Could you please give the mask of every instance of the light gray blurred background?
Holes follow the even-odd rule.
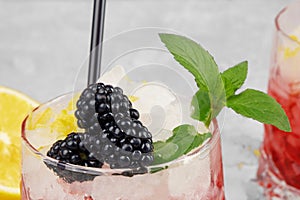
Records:
[[[5,0],[0,0],[0,85],[10,87],[21,91],[41,102],[72,90],[78,69],[85,61],[88,55],[91,23],[92,0]],[[266,91],[275,15],[291,0],[184,0],[107,0],[107,10],[105,32],[105,39],[124,31],[139,27],[160,27],[172,29],[189,35],[198,41],[214,55],[216,61],[223,69],[244,60],[249,60],[249,75],[245,86]],[[255,122],[241,117],[228,110],[222,130],[224,167],[226,197],[230,200],[245,200],[264,199],[260,196],[261,192],[254,181],[257,167],[257,151],[263,136],[263,126]]]

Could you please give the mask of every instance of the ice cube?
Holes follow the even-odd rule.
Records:
[[[125,70],[122,66],[118,65],[119,66],[116,66],[109,71],[105,72],[98,80],[97,82],[102,82],[106,84],[110,84],[115,86],[116,85],[123,79],[126,74]]]
[[[133,103],[135,108],[141,113],[141,121],[147,125],[150,131],[154,135],[160,132],[161,129],[171,130],[178,125],[182,123],[182,112],[181,103],[177,96],[165,85],[152,82],[147,83],[142,83],[139,87],[135,89],[131,95],[135,96],[139,99]]]
[[[31,184],[24,184],[27,185],[31,185],[26,188],[32,200],[33,199],[68,199],[66,198],[65,198],[65,194],[61,186],[57,183],[58,178],[57,177],[51,170],[47,168],[45,164],[39,160],[38,162],[36,157],[30,157],[33,159],[26,158],[26,163],[27,164],[23,165],[23,170],[22,174],[23,178],[24,181],[29,183]]]
[[[161,173],[149,174],[140,175],[136,175],[132,177],[120,176],[100,176],[95,178],[93,182],[93,188],[91,196],[95,199],[105,199],[128,200],[139,200],[162,199],[167,199],[168,193],[169,195],[167,184],[167,177],[165,172],[161,171]]]
[[[198,197],[194,199],[200,199],[204,197],[206,193],[209,189],[211,180],[210,175],[211,177],[210,170],[210,160],[209,156],[202,158],[198,156],[191,156],[185,160],[182,164],[173,168],[169,168],[169,179],[168,181],[170,193],[172,197],[181,198],[185,195],[191,197]]]

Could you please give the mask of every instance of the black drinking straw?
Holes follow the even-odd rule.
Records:
[[[106,0],[94,0],[93,17],[91,33],[90,55],[89,60],[88,82],[88,85],[96,82],[100,75],[101,69],[102,44],[103,41],[104,27],[105,10]]]

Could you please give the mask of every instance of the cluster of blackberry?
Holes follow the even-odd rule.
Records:
[[[152,135],[148,130],[139,120],[139,113],[136,109],[132,108],[132,104],[126,95],[124,95],[122,89],[118,87],[114,87],[101,83],[97,83],[91,85],[83,91],[77,103],[77,109],[75,113],[79,127],[85,130],[85,133],[72,133],[68,135],[66,139],[57,141],[50,149],[47,154],[48,156],[56,159],[62,162],[91,167],[102,167],[103,163],[109,164],[111,168],[144,168],[152,163],[153,159],[152,151],[153,153]]]
[[[47,153],[47,156],[54,158],[62,162],[89,167],[102,167],[103,163],[98,160],[94,155],[94,154],[86,149],[90,147],[86,144],[90,141],[95,144],[100,141],[94,140],[96,138],[91,138],[88,133],[71,133],[63,140],[59,140],[55,142]]]

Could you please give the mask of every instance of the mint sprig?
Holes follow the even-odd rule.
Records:
[[[216,64],[212,56],[197,43],[185,37],[171,34],[160,34],[161,41],[164,43],[170,52],[179,63],[193,74],[200,91],[197,92],[194,97],[192,103],[194,110],[192,117],[201,121],[204,122],[207,127],[212,119],[214,119],[224,106],[230,107],[231,108],[238,113],[261,122],[273,125],[285,131],[291,131],[289,121],[282,107],[271,97],[264,93],[253,90],[247,90],[239,95],[234,94],[242,86],[247,76],[248,66],[247,61],[241,63],[221,73],[220,73]],[[200,102],[207,102],[205,103],[200,105]],[[212,116],[209,118],[206,116]]]
[[[199,89],[193,97],[191,104],[194,109],[191,115],[191,117],[204,123],[208,129],[211,122],[220,112],[225,106],[230,108],[239,114],[251,118],[260,122],[273,125],[282,130],[289,132],[291,131],[290,123],[282,107],[270,96],[262,92],[252,89],[248,89],[238,94],[235,93],[242,87],[246,79],[248,70],[248,62],[244,61],[228,69],[222,73],[220,73],[217,65],[211,55],[198,44],[192,40],[183,36],[171,34],[159,34],[161,40],[177,61],[194,76],[197,85]],[[177,127],[173,130],[173,135],[165,141],[159,141],[154,143],[154,165],[165,163],[176,159],[188,153],[202,144],[206,140],[212,136],[210,132],[202,134],[198,133],[194,126],[185,124]],[[155,168],[152,172],[158,171],[164,168]]]

